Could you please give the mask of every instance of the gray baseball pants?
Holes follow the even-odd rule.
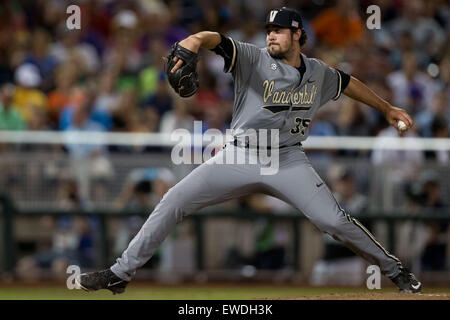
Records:
[[[287,147],[279,149],[279,171],[273,175],[261,175],[261,164],[225,164],[213,164],[215,158],[220,157],[224,158],[237,155],[254,156],[257,150],[234,146],[229,144],[212,158],[196,168],[166,193],[122,255],[110,269],[123,280],[130,281],[137,270],[149,260],[160,245],[173,229],[187,215],[204,207],[257,192],[268,194],[281,199],[300,211],[315,225],[322,231],[334,237],[370,263],[378,265],[382,273],[390,278],[394,277],[400,272],[401,262],[380,245],[370,232],[355,219],[348,215],[339,205],[328,188],[312,167],[302,147],[298,146]]]

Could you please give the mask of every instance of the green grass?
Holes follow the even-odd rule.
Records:
[[[372,291],[362,287],[358,288],[351,287],[345,288],[309,288],[290,286],[262,286],[240,285],[236,284],[235,286],[226,285],[222,286],[218,285],[210,286],[165,286],[151,285],[147,286],[137,285],[130,285],[127,289],[125,294],[117,295],[113,295],[110,291],[104,290],[93,292],[85,292],[81,290],[70,290],[63,286],[24,286],[18,287],[14,286],[0,287],[0,299],[5,300],[122,300],[207,300],[211,299],[216,300],[276,299],[291,298],[300,296],[309,295],[331,294],[346,293],[397,292],[393,287],[380,290]],[[429,288],[423,293],[450,293],[450,289],[437,289]]]

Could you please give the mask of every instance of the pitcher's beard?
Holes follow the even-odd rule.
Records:
[[[277,59],[281,59],[285,58],[285,52],[280,52],[272,53],[269,49],[269,53],[271,57]]]
[[[272,46],[272,48],[275,48],[280,49],[280,50],[271,50],[269,46],[268,51],[271,57],[277,59],[286,59],[290,53],[291,49],[292,51],[292,46],[288,46],[290,47],[288,49],[282,50],[281,49],[281,46],[277,45]],[[292,43],[290,44],[292,45]]]
[[[271,57],[277,59],[282,59],[286,57],[286,55],[287,51],[276,51],[274,52],[269,49],[268,51]]]

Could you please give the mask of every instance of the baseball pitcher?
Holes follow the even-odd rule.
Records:
[[[148,261],[166,237],[185,216],[201,208],[255,192],[260,192],[274,196],[288,203],[300,211],[322,231],[329,234],[343,243],[370,263],[378,265],[384,275],[390,278],[398,287],[401,293],[420,293],[422,285],[412,273],[403,267],[399,259],[385,249],[361,223],[341,208],[324,182],[314,170],[300,143],[308,137],[309,125],[318,109],[331,99],[337,100],[342,93],[381,112],[389,123],[402,132],[413,126],[413,120],[404,110],[395,107],[378,96],[360,81],[340,70],[327,66],[323,61],[305,56],[301,50],[307,39],[300,14],[294,9],[283,8],[270,11],[266,19],[266,48],[262,49],[248,43],[237,41],[215,32],[204,31],[194,34],[174,45],[167,61],[167,72],[169,83],[181,97],[194,95],[198,88],[198,76],[196,71],[197,55],[200,48],[211,50],[224,58],[224,71],[232,74],[235,97],[231,127],[236,134],[230,142],[212,158],[199,166],[166,193],[130,244],[113,266],[105,270],[81,274],[77,279],[79,286],[85,290],[109,289],[114,293],[122,293],[135,274],[136,270]],[[263,150],[276,149],[279,154],[279,168],[275,175],[262,175],[260,171],[262,163],[237,164],[215,161],[219,158],[228,159],[233,157],[259,155]],[[259,130],[278,130],[279,140],[276,145],[271,145],[266,141],[246,141],[244,135],[248,129]]]

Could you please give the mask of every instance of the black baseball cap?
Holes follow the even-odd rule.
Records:
[[[281,28],[299,29],[303,27],[302,20],[300,14],[297,10],[289,8],[284,7],[280,8],[274,9],[270,11],[266,18],[265,25],[266,28],[271,25],[276,26],[283,27]]]

